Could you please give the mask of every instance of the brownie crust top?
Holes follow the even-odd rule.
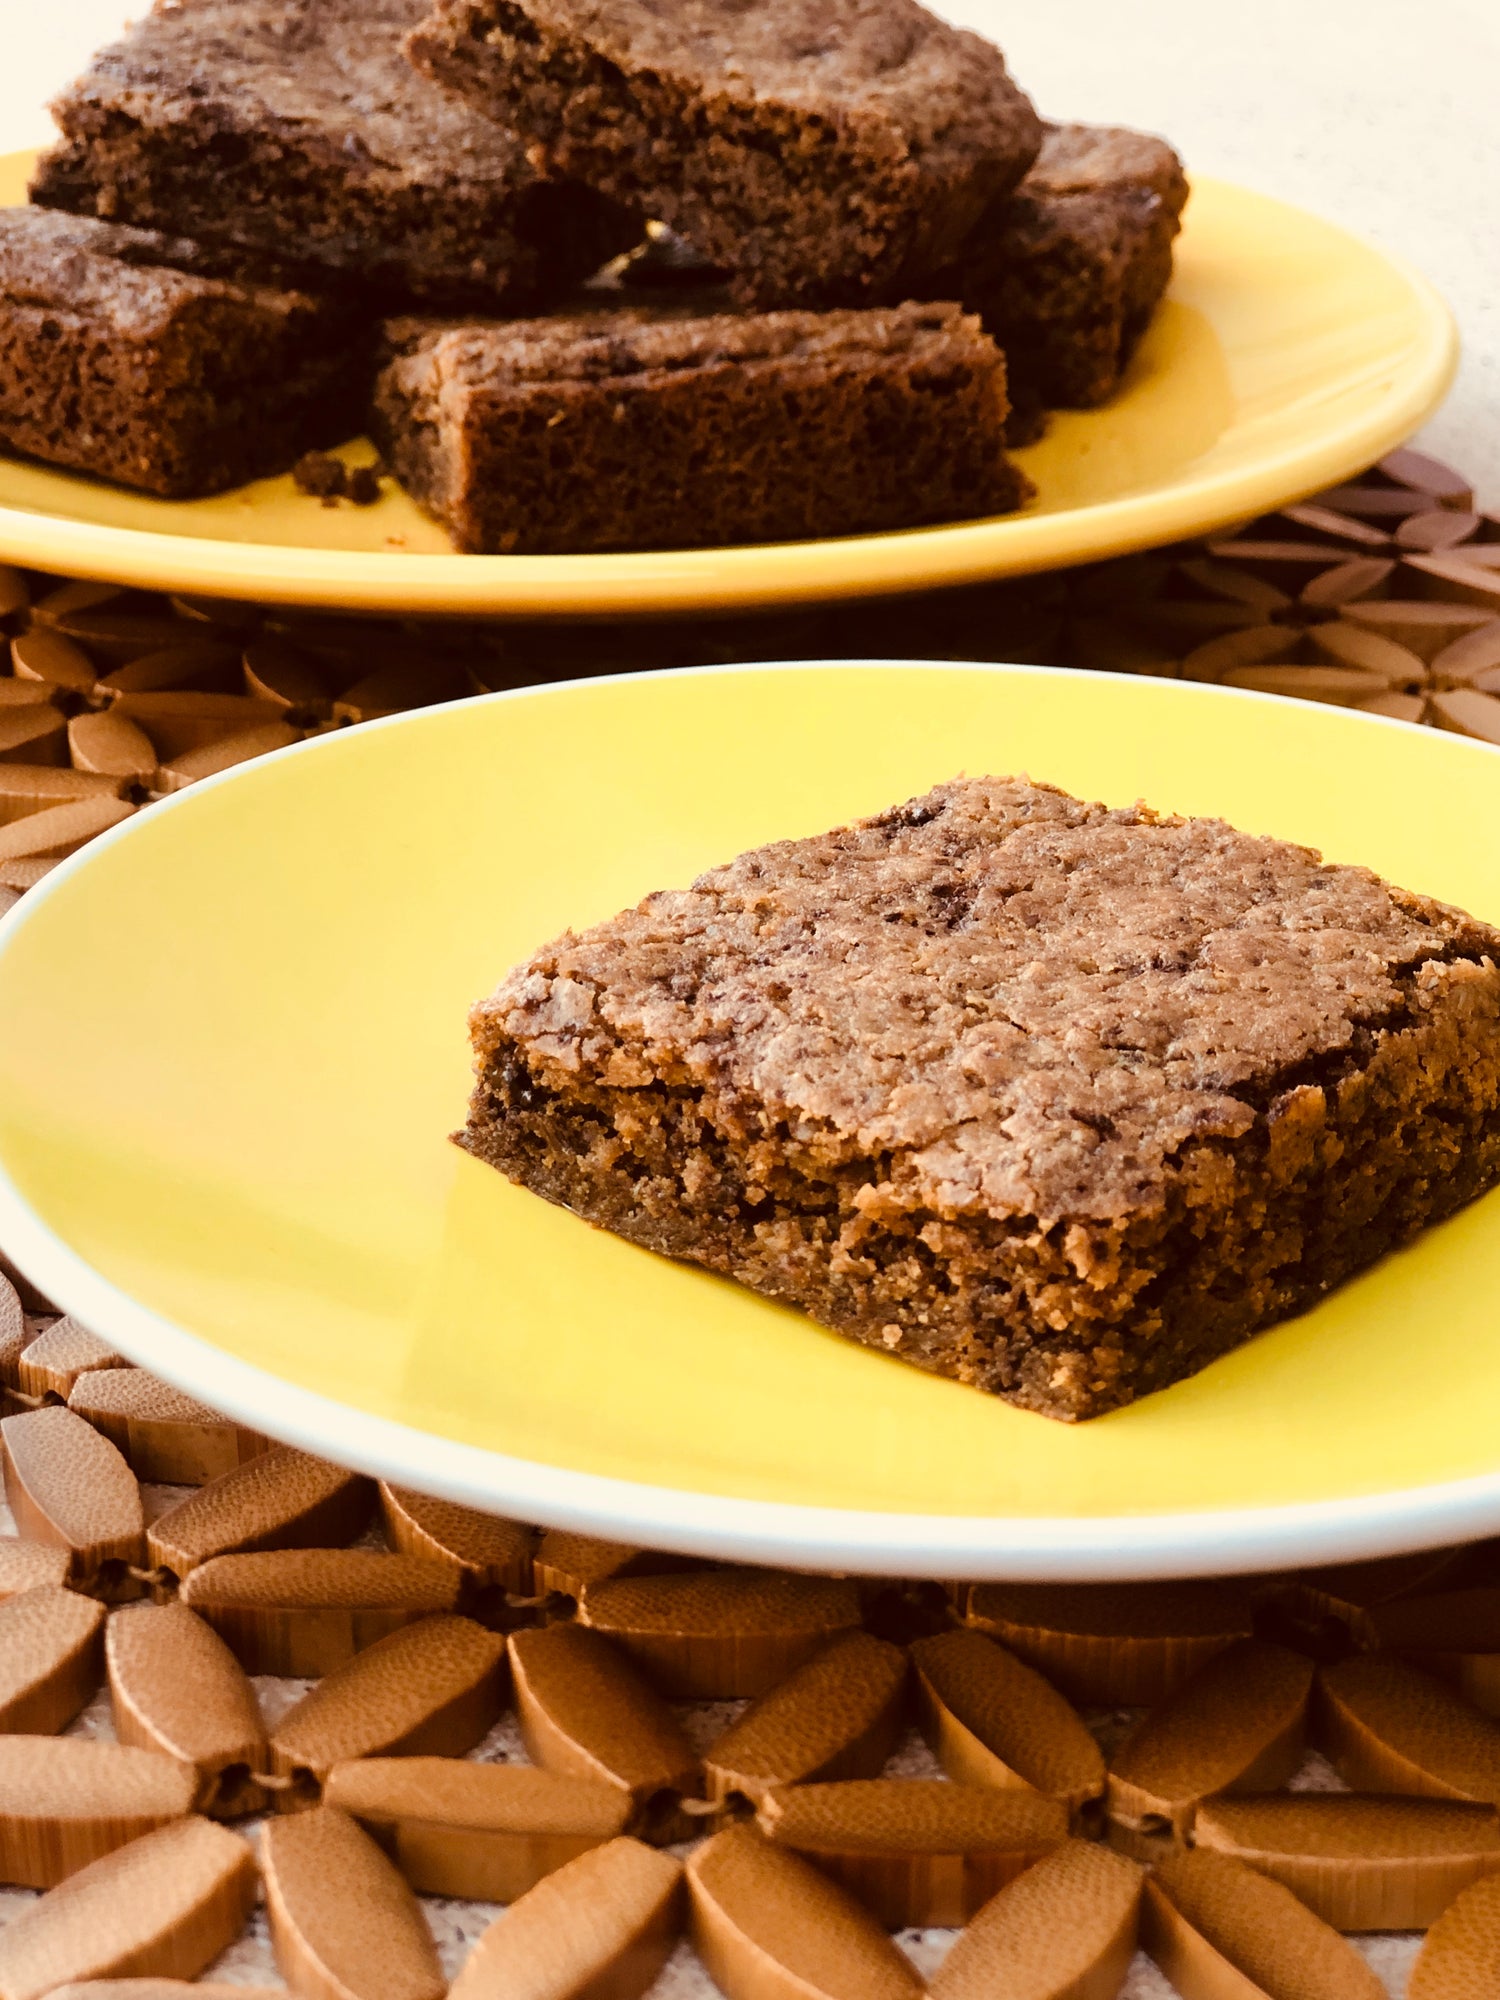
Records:
[[[217,261],[190,240],[42,208],[0,209],[0,287],[11,304],[52,307],[61,312],[106,319],[123,336],[144,337],[156,332],[189,302],[210,300],[242,303],[283,319],[320,314],[320,303],[304,293],[215,276]]]
[[[859,128],[866,145],[883,129],[891,152],[949,151],[962,158],[1036,151],[1037,120],[1028,100],[1009,76],[1001,52],[973,32],[953,28],[912,0],[777,0],[775,5],[747,5],[739,0],[576,0],[436,0],[434,23],[445,26],[495,15],[515,32],[584,41],[604,60],[627,74],[665,73],[690,82],[704,100],[789,109],[804,116],[836,118]]]
[[[1022,185],[1022,192],[1055,196],[1115,194],[1123,187],[1147,188],[1179,212],[1188,192],[1180,158],[1166,140],[1127,128],[1066,124],[1047,127],[1040,152]]]
[[[716,1122],[751,1142],[773,1138],[828,1165],[874,1158],[896,1198],[954,1215],[1119,1221],[1159,1206],[1175,1155],[1194,1141],[1241,1139],[1295,1085],[1331,1082],[1367,1057],[1372,1038],[1413,1018],[1446,983],[1500,960],[1500,932],[1438,902],[1392,888],[1364,868],[1324,864],[1314,851],[1205,820],[1090,804],[1022,778],[979,778],[946,784],[904,806],[821,836],[763,847],[582,934],[567,933],[514,972],[472,1016],[480,1066],[514,1049],[544,1085],[701,1090]]]
[[[989,345],[976,320],[949,302],[821,312],[785,311],[751,315],[694,313],[688,309],[628,308],[447,327],[418,320],[387,323],[386,346],[439,380],[476,389],[506,390],[529,380],[549,386],[666,374],[674,376],[724,363],[751,367],[762,362],[802,367],[812,376],[905,358],[940,369],[946,360],[969,356],[977,344]]]
[[[1150,241],[1159,239],[1164,254],[1150,302],[1170,275],[1169,247],[1190,192],[1181,160],[1166,140],[1122,128],[1067,125],[1048,127],[1039,158],[1011,196],[992,205],[972,233],[960,265],[939,275],[937,283],[963,290],[966,270],[982,285],[998,282],[1016,294],[1015,305],[1040,323],[1034,337],[1048,338],[1048,318],[1059,315],[1095,318],[1101,309],[1101,280],[1078,261],[1079,246],[1110,267],[1117,281],[1128,286],[1130,264]],[[1032,267],[1039,256],[1053,259],[1044,278]]]
[[[118,138],[135,126],[149,130],[210,120],[219,132],[263,147],[280,137],[294,148],[335,156],[349,175],[391,185],[459,185],[472,178],[491,185],[497,178],[532,179],[516,137],[418,74],[402,56],[401,38],[425,12],[423,0],[160,0],[123,39],[97,53],[84,73],[55,103],[54,116],[68,138]]]

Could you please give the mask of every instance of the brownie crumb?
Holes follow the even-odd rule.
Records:
[[[292,468],[292,478],[298,491],[321,501],[324,506],[333,506],[346,492],[346,469],[342,461],[331,454],[314,451],[303,455]]]
[[[379,500],[381,494],[380,471],[377,466],[358,466],[348,470],[345,486],[345,496],[353,505],[361,507],[372,505]]]
[[[320,500],[325,507],[333,507],[344,499],[357,506],[369,506],[380,498],[381,468],[378,464],[350,467],[334,454],[314,451],[304,454],[291,471],[297,491]]]

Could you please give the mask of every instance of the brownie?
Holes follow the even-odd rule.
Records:
[[[539,175],[517,137],[415,72],[402,53],[402,37],[422,15],[424,0],[170,0],[145,16],[120,42],[102,51],[52,108],[64,140],[39,162],[31,190],[36,202],[234,246],[250,261],[268,257],[298,269],[308,283],[348,282],[387,303],[488,310],[529,306],[570,286],[640,238],[641,223],[593,192]]]
[[[478,1076],[462,1145],[518,1182],[641,1245],[724,1273],[876,1348],[1060,1419],[1085,1419],[1187,1376],[1267,1324],[1294,1312],[1500,1179],[1500,930],[1303,848],[1203,820],[1094,805],[1019,778],[975,778],[823,836],[766,846],[579,935],[566,933],[516,969],[470,1018]]]
[[[5,449],[173,499],[213,493],[288,467],[307,449],[335,442],[360,430],[371,377],[368,343],[341,309],[304,293],[204,275],[215,264],[190,240],[40,209],[0,209],[0,443]]]
[[[740,301],[761,306],[854,305],[902,299],[925,274],[950,261],[989,204],[1014,188],[1037,155],[1042,125],[996,49],[977,35],[950,27],[911,0],[683,0],[667,8],[652,0],[434,0],[434,11],[407,41],[414,63],[533,140],[552,166],[680,231],[711,261],[732,269]]]
[[[1107,399],[1115,389],[1172,276],[1172,247],[1189,192],[1181,161],[1166,141],[1124,129],[1075,125],[1049,126],[1038,160],[1015,193],[993,205],[976,227],[957,262],[921,287],[925,296],[957,299],[978,316],[1006,354],[1014,408],[1023,415],[1054,407],[1092,407]]]
[[[1073,125],[1048,128],[1041,154],[1019,189],[990,207],[956,260],[916,288],[927,299],[956,299],[980,319],[1006,355],[1011,408],[1006,442],[1021,446],[1041,435],[1049,407],[1093,407],[1113,394],[1172,276],[1174,243],[1189,190],[1180,159],[1164,140],[1122,129]],[[668,287],[705,294],[726,276],[681,236],[655,224],[650,234],[611,275],[629,292]]]
[[[526,553],[698,546],[842,535],[998,513],[1018,506],[1029,489],[1002,452],[1006,405],[1003,362],[994,345],[955,305],[698,317],[690,311],[596,310],[519,322],[387,329],[396,354],[377,382],[373,430],[400,483],[446,526],[462,551]]]

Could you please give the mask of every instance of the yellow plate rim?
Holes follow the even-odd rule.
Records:
[[[1406,284],[1421,328],[1419,345],[1388,390],[1360,414],[1330,428],[1313,427],[1298,447],[1205,477],[1188,470],[1165,487],[1059,512],[832,540],[719,549],[594,555],[484,556],[328,550],[158,533],[0,507],[0,559],[135,586],[316,607],[382,612],[572,618],[738,610],[944,587],[1097,560],[1224,527],[1304,497],[1353,474],[1411,436],[1441,403],[1456,373],[1460,343],[1452,314],[1434,287],[1405,261],[1294,205],[1208,177],[1196,178],[1196,189],[1229,191],[1265,209],[1312,220],[1377,259]]]
[[[358,1410],[234,1357],[183,1325],[137,1301],[80,1257],[25,1199],[0,1156],[0,1240],[17,1265],[47,1294],[137,1361],[206,1403],[269,1435],[371,1475],[486,1511],[708,1558],[800,1568],[990,1580],[1108,1581],[1255,1572],[1384,1556],[1477,1539],[1500,1530],[1500,1471],[1355,1497],[1270,1506],[1066,1518],[894,1513],[737,1498],[578,1472],[463,1443]],[[556,690],[654,680],[867,665],[951,671],[954,662],[775,661],[612,675],[554,685]],[[62,863],[0,921],[0,954],[79,870],[140,828],[128,820]],[[248,777],[245,766],[222,773],[156,805],[153,816],[192,808],[194,798]],[[1085,670],[973,663],[971,670],[1005,675],[1062,676],[1087,684],[1119,677]],[[1225,701],[1287,707],[1286,698],[1246,690],[1213,689]],[[453,706],[489,706],[524,699],[538,690],[525,687]],[[316,741],[273,753],[282,759],[319,754]],[[1408,732],[1411,724],[1364,716],[1367,726]],[[399,729],[409,718],[396,714],[361,729]],[[1500,762],[1500,750],[1474,743],[1476,753]]]

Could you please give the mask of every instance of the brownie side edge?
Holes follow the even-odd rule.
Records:
[[[774,1143],[747,1145],[743,1130],[699,1089],[620,1089],[565,1074],[476,1014],[479,1075],[460,1145],[523,1186],[644,1247],[718,1271],[859,1341],[1057,1419],[1087,1419],[1193,1374],[1267,1325],[1304,1310],[1355,1273],[1500,1182],[1500,972],[1489,958],[1461,954],[1428,960],[1403,977],[1401,1004],[1318,1077],[1275,1080],[1243,1139],[1189,1142],[1173,1162],[1162,1203],[1109,1227],[943,1212],[936,1206],[871,1204],[867,1190],[892,1181],[891,1158],[853,1158],[818,1175]]]
[[[8,294],[0,304],[0,438],[15,452],[169,498],[196,498],[286,468],[303,450],[340,441],[358,429],[371,371],[365,343],[344,315],[301,295],[234,286],[116,257],[117,240],[135,235],[103,225],[74,222],[58,234],[82,239],[71,252],[64,245],[50,268],[41,251],[24,243],[0,243],[0,268]],[[100,254],[82,247],[95,232],[102,241]]]
[[[471,369],[460,334],[446,333],[398,354],[379,378],[373,419],[377,441],[413,495],[445,524],[461,549],[478,552],[561,552],[777,541],[880,530],[1009,511],[1029,495],[1024,479],[1003,455],[1004,373],[993,343],[949,310],[950,317],[906,345],[846,342],[843,351],[790,351],[742,360],[711,343],[700,356],[688,349],[659,365],[627,352],[621,366],[591,378],[575,366],[573,322],[562,322],[545,371],[526,378],[521,364]],[[575,346],[586,353],[630,348],[628,331],[602,343],[583,325]],[[546,342],[548,322],[523,323],[505,340]],[[670,322],[644,330],[691,343],[694,322]],[[919,308],[879,316],[905,325]],[[699,322],[741,331],[744,321]]]
[[[1172,278],[1174,243],[1189,190],[1180,160],[1167,142],[1115,128],[1069,126],[1050,133],[1037,165],[1011,196],[992,207],[974,230],[959,260],[931,281],[931,291],[960,298],[1006,351],[1019,401],[1033,400],[1049,407],[1094,407],[1112,395]]]

